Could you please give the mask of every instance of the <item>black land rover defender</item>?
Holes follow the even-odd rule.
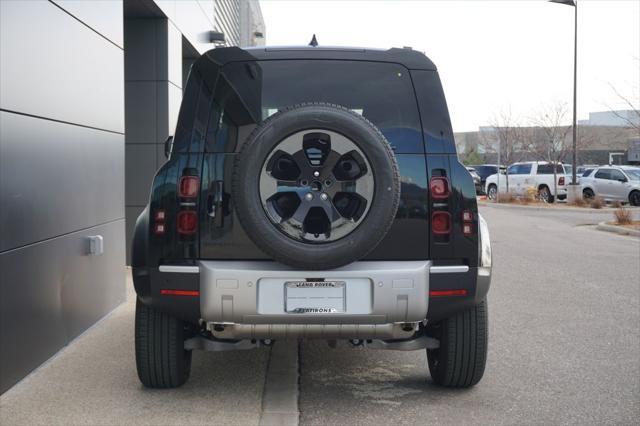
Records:
[[[137,298],[135,329],[136,360],[140,380],[147,387],[177,387],[189,377],[192,350],[232,350],[253,348],[283,339],[342,339],[374,349],[427,350],[429,371],[435,383],[451,387],[470,387],[483,376],[487,350],[487,294],[491,277],[491,253],[488,230],[478,213],[473,179],[457,157],[448,111],[436,67],[426,56],[410,49],[372,50],[310,47],[243,49],[233,47],[213,49],[194,62],[187,82],[174,138],[167,144],[168,160],[154,177],[149,204],[137,220],[132,251],[132,270]]]

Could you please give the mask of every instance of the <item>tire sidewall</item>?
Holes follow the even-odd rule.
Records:
[[[266,121],[249,137],[237,159],[233,184],[238,216],[246,232],[259,247],[277,260],[300,267],[323,268],[340,266],[362,257],[377,245],[389,228],[397,210],[400,191],[400,185],[396,161],[384,136],[370,123],[360,116],[342,107],[326,105],[306,105],[292,108],[276,114]],[[351,140],[366,157],[372,170],[374,182],[374,192],[367,214],[360,224],[349,234],[335,241],[316,244],[297,241],[281,232],[269,219],[262,205],[259,189],[260,176],[265,162],[279,143],[294,133],[313,129],[325,129],[342,135]]]

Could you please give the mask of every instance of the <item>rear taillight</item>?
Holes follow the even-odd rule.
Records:
[[[474,234],[474,216],[473,212],[468,210],[464,210],[462,214],[462,225],[463,235],[468,236],[470,236]]]
[[[180,211],[177,216],[177,230],[179,234],[184,235],[190,235],[194,234],[197,230],[197,215],[195,211]]]
[[[438,235],[443,235],[451,233],[451,216],[449,212],[443,211],[434,211],[431,218],[432,233]]]
[[[430,181],[430,190],[432,199],[442,200],[448,198],[449,194],[449,185],[447,177],[432,177]]]
[[[154,234],[159,235],[163,235],[165,232],[165,226],[167,226],[163,223],[156,223],[154,226],[153,230]]]
[[[184,176],[180,178],[179,187],[179,196],[183,198],[196,198],[199,190],[199,178],[195,176]]]
[[[153,233],[157,235],[164,235],[166,229],[165,218],[166,220],[166,215],[164,210],[156,210],[153,216],[154,220],[153,227]]]
[[[565,185],[565,179],[564,177],[560,177],[558,181],[558,185]]]

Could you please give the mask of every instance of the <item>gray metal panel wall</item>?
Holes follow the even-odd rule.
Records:
[[[0,0],[0,392],[3,392],[124,300],[124,93],[121,2],[111,1],[95,4],[102,12],[98,14],[74,2],[22,1]],[[105,248],[103,256],[87,256],[89,235],[103,235]]]
[[[0,215],[0,252],[117,219],[124,217],[124,135],[0,111]]]
[[[52,3],[40,0],[28,1],[3,0],[0,4],[1,9],[0,42],[0,108],[122,133],[124,132],[124,118],[122,112],[124,102],[123,81],[123,51]]]
[[[123,234],[124,220],[120,219],[113,222],[0,254],[0,393],[5,391],[124,300],[124,253]],[[104,256],[88,256],[87,236],[101,234],[104,239]]]

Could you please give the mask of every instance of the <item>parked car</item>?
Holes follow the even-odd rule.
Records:
[[[149,203],[136,222],[132,250],[132,272],[137,298],[135,321],[135,352],[138,377],[146,387],[165,388],[183,385],[190,374],[192,350],[251,349],[281,339],[341,339],[378,349],[425,350],[433,382],[446,387],[470,387],[478,382],[484,374],[487,350],[487,295],[491,277],[491,249],[486,222],[479,216],[473,179],[457,157],[444,94],[435,65],[424,55],[410,49],[375,50],[307,47],[242,49],[231,47],[213,49],[197,59],[191,67],[173,139],[166,142],[167,162],[160,167],[152,183]]]
[[[581,186],[584,199],[589,199],[598,196],[602,198],[606,201],[619,201],[623,203],[628,203],[634,206],[640,206],[640,168],[629,166],[602,166],[594,169],[581,178]]]
[[[481,178],[476,171],[475,168],[467,166],[467,169],[471,175],[472,179],[473,179],[476,191],[476,195],[479,195],[483,193],[483,187],[482,183]]]
[[[485,190],[489,199],[494,200],[496,199],[498,192],[503,193],[509,192],[519,196],[524,195],[528,188],[533,188],[538,192],[538,196],[542,201],[553,203],[556,198],[561,199],[566,199],[566,186],[567,181],[566,174],[564,167],[561,163],[555,163],[555,171],[557,179],[556,185],[554,185],[554,163],[543,161],[538,162],[526,162],[514,163],[508,167],[505,174],[495,174],[488,177],[485,184]]]
[[[599,165],[595,164],[589,164],[585,165],[577,166],[576,173],[582,176],[586,172],[590,170],[592,170],[597,167],[599,167]]]
[[[491,175],[498,173],[498,171],[506,171],[506,166],[502,165],[498,166],[493,164],[484,164],[482,165],[473,165],[469,167],[475,168],[476,173],[481,177],[482,194],[486,193],[485,192],[485,188],[486,178]]]

